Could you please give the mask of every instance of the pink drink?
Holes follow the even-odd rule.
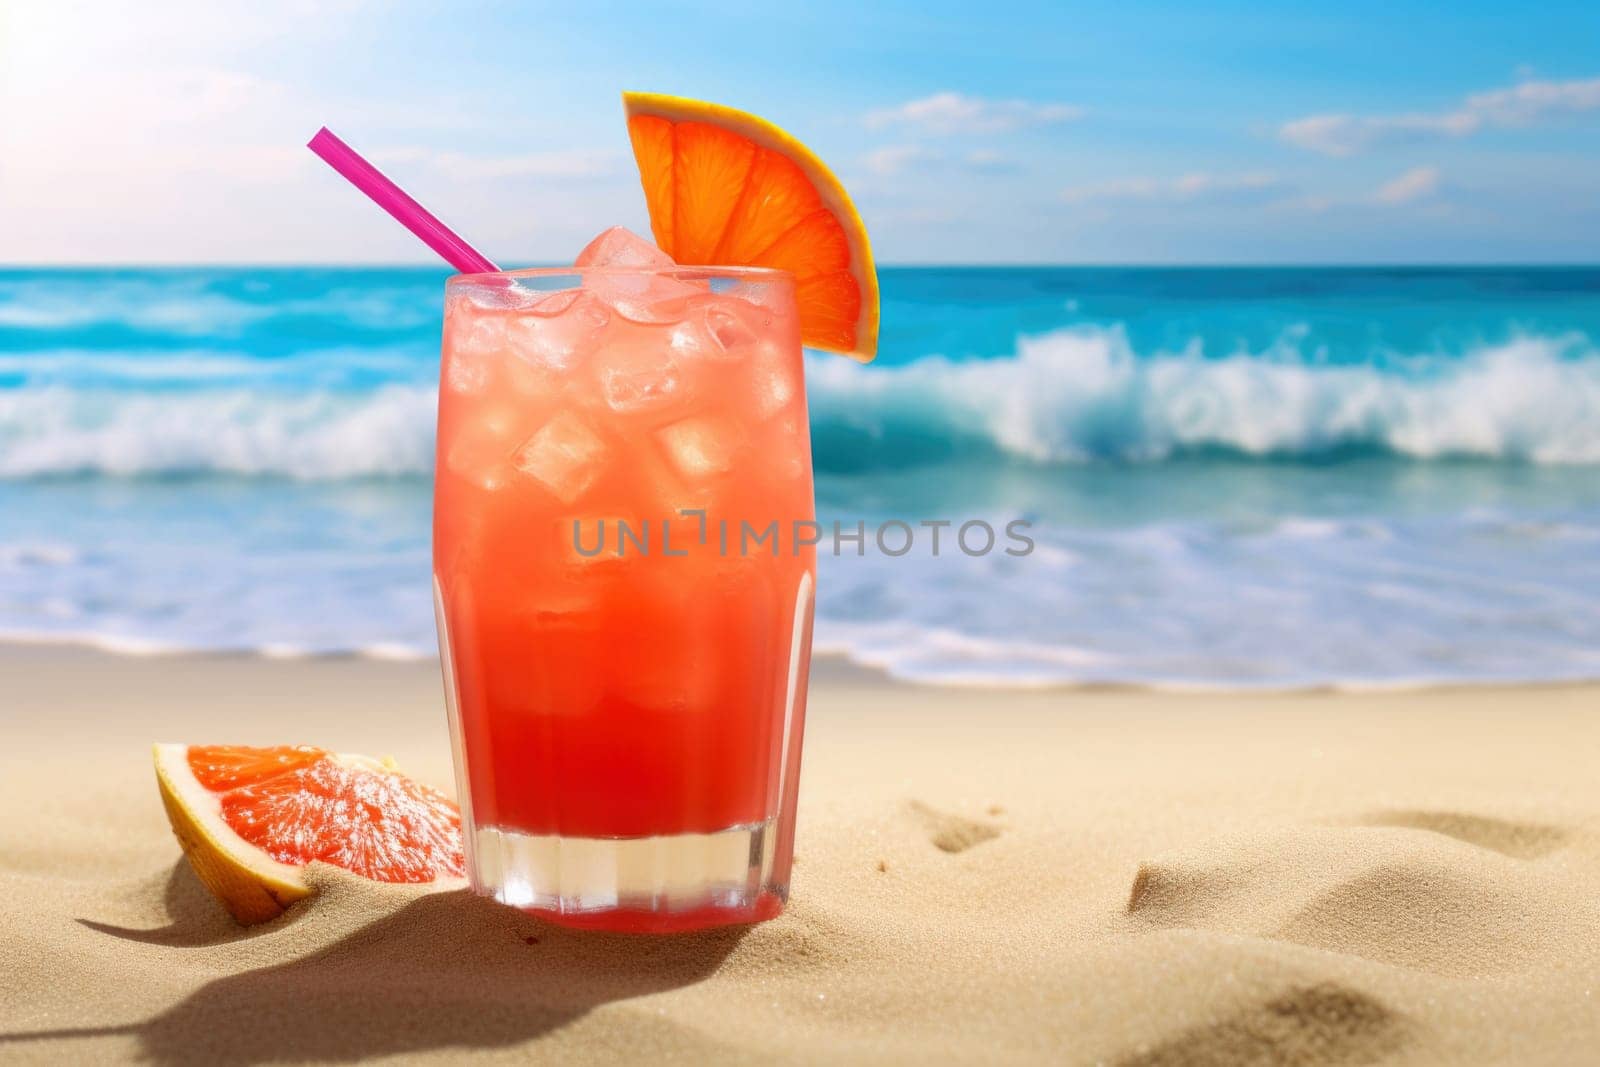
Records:
[[[441,641],[471,872],[477,891],[564,922],[612,929],[667,930],[768,918],[780,911],[788,887],[810,639],[815,534],[807,416],[792,278],[772,271],[671,267],[652,246],[612,231],[587,255],[615,266],[456,277],[448,285],[439,416],[434,555]]]

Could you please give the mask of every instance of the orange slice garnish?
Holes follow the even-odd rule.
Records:
[[[763,118],[720,105],[659,94],[625,93],[623,97],[631,142],[640,173],[655,240],[678,264],[765,267],[787,270],[794,275],[803,344],[869,362],[876,353],[879,317],[878,286],[867,234],[850,198],[831,171],[804,145]]]

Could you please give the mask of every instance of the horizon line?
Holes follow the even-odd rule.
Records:
[[[1600,260],[1557,259],[1531,260],[1240,260],[1115,261],[1111,260],[986,262],[957,261],[877,262],[877,270],[1168,269],[1549,269],[1600,269]],[[264,260],[126,261],[49,261],[45,262],[0,261],[0,271],[246,269],[296,270],[301,269],[358,270],[367,269],[422,270],[436,269],[452,274],[460,273],[447,264],[418,261],[316,261]],[[563,262],[535,263],[509,269],[517,270],[571,267]]]

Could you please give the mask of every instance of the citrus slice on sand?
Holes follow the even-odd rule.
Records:
[[[153,747],[157,779],[169,822],[198,878],[242,925],[270,920],[311,892],[302,874],[307,863],[321,860],[377,882],[428,883],[462,877],[464,870],[459,813],[447,797],[406,777],[386,762],[304,746],[255,747],[160,744]]]
[[[848,195],[829,169],[806,146],[764,119],[720,105],[658,94],[625,93],[623,97],[630,136],[657,245],[679,264],[768,267],[787,270],[795,276],[803,344],[866,361],[876,355],[879,312],[878,287],[867,233]]]

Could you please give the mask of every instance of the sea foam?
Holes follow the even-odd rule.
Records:
[[[1134,352],[1121,329],[1084,327],[1021,338],[1012,357],[975,362],[930,358],[898,366],[863,367],[831,356],[807,357],[816,468],[823,474],[924,465],[968,454],[1004,456],[1032,464],[1151,463],[1199,452],[1291,460],[1358,451],[1422,460],[1458,458],[1549,464],[1600,464],[1600,352],[1585,335],[1524,336],[1457,355],[1425,354],[1387,360],[1383,366],[1319,364],[1281,343],[1269,352],[1209,357],[1195,349],[1148,354]],[[400,382],[365,388],[215,386],[202,373],[184,387],[156,391],[53,381],[0,390],[0,478],[102,473],[120,475],[208,473],[317,479],[429,474],[436,391],[429,385]]]
[[[436,390],[425,386],[392,385],[368,391],[261,392],[237,389],[157,393],[133,393],[53,387],[0,391],[0,477],[18,478],[70,474],[151,475],[213,473],[319,479],[426,474],[431,469]]]
[[[865,368],[839,361],[813,360],[808,367],[818,466],[911,463],[935,441],[934,453],[989,448],[1032,462],[1157,461],[1188,453],[1224,452],[1251,457],[1317,457],[1356,449],[1418,459],[1471,458],[1574,464],[1600,463],[1600,353],[1585,336],[1523,337],[1458,355],[1400,358],[1385,366],[1320,364],[1275,352],[1207,358],[1195,350],[1146,356],[1133,352],[1120,328],[1079,328],[1020,340],[1015,357],[958,363],[936,358],[892,368]]]

